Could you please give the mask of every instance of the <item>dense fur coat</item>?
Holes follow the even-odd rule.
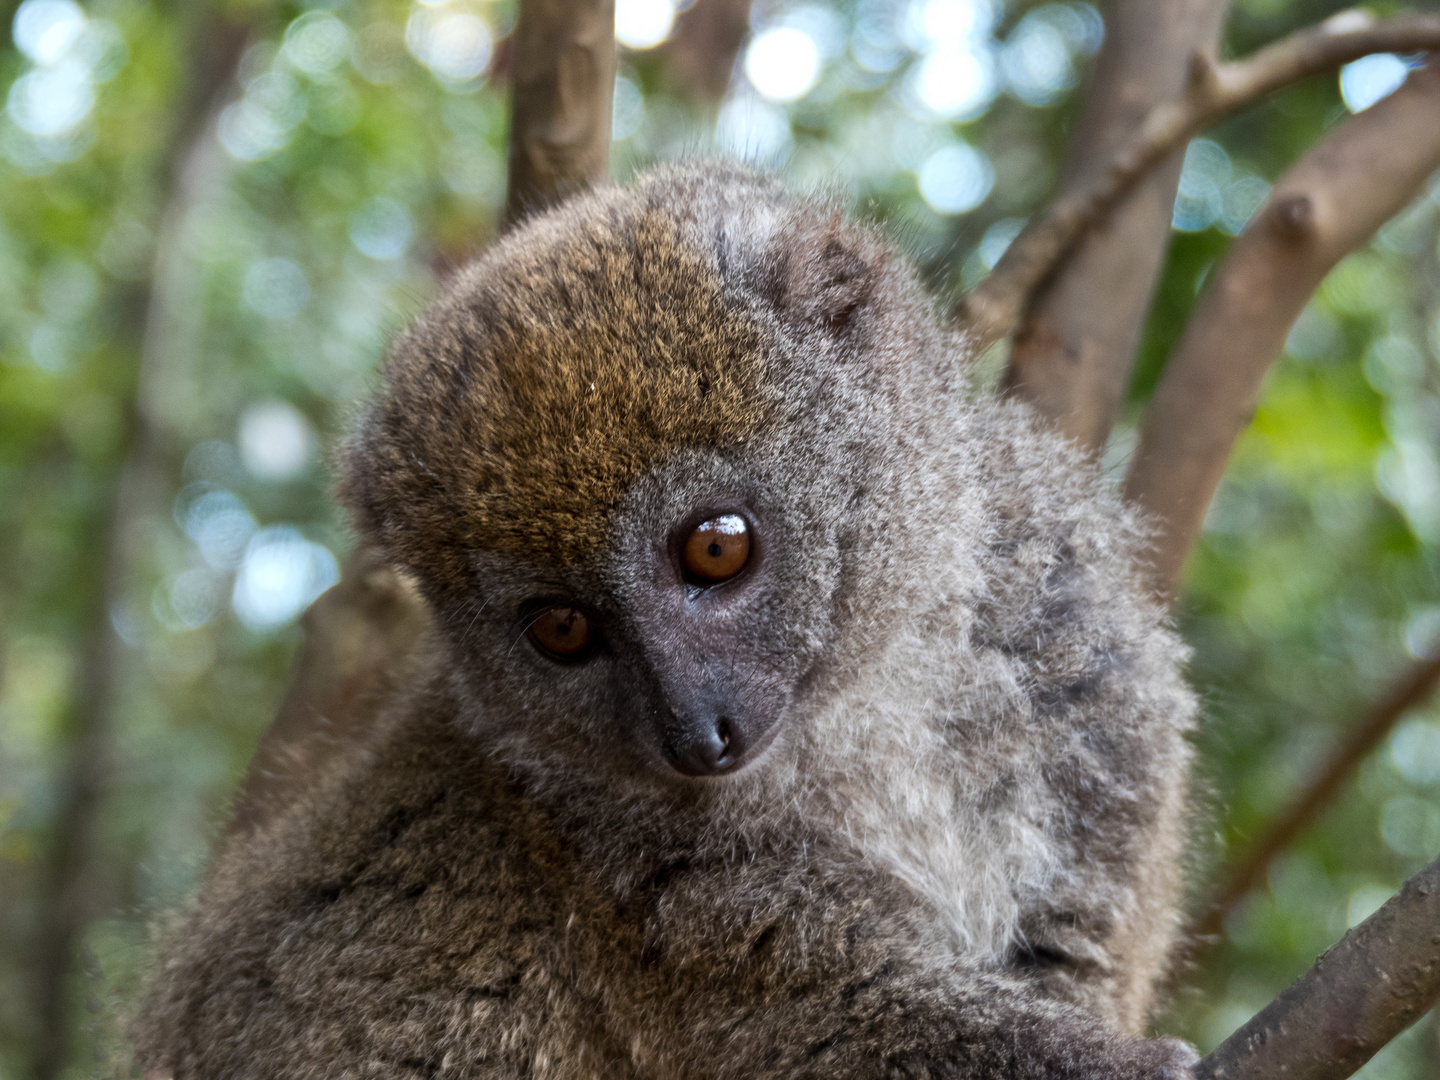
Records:
[[[1020,406],[968,388],[964,343],[940,328],[909,267],[880,236],[737,166],[693,163],[580,197],[519,227],[459,275],[447,295],[396,345],[381,391],[347,450],[345,490],[363,533],[417,578],[436,616],[431,658],[365,755],[220,858],[172,946],[135,1033],[143,1063],[173,1077],[689,1078],[794,1077],[1138,1078],[1177,1075],[1189,1048],[1139,1038],[1173,936],[1193,701],[1179,674],[1185,652],[1133,580],[1139,530],[1093,469]],[[732,773],[691,778],[668,767],[661,750],[673,722],[703,697],[761,714],[768,744]],[[674,579],[669,536],[698,514],[733,509],[754,523],[755,565],[733,584],[702,590]],[[560,664],[530,646],[522,613],[537,596],[585,605],[604,637],[584,663]]]

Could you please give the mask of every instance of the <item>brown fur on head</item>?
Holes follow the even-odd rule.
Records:
[[[425,562],[439,550],[488,549],[575,562],[600,544],[603,518],[643,469],[661,453],[678,446],[740,444],[776,411],[765,393],[765,351],[754,326],[723,289],[719,271],[662,199],[639,205],[615,191],[584,200],[561,220],[549,219],[510,236],[462,274],[445,304],[417,324],[398,344],[385,374],[390,387],[347,455],[346,496],[368,528],[407,563]],[[677,293],[687,298],[683,306],[668,302]]]
[[[775,344],[756,301],[794,318],[843,329],[891,258],[887,245],[845,223],[837,210],[820,217],[792,213],[743,273],[745,288],[737,288],[735,268],[726,265],[725,215],[754,210],[740,202],[701,214],[676,202],[676,189],[692,188],[696,199],[714,198],[711,169],[661,171],[642,180],[638,192],[604,188],[519,227],[461,272],[445,298],[397,342],[385,370],[386,388],[344,453],[342,493],[364,529],[400,563],[458,583],[465,578],[462,551],[493,550],[574,564],[598,549],[606,516],[645,468],[665,453],[685,446],[738,446],[778,419],[781,377],[769,369]],[[773,209],[779,195],[777,182],[732,166],[725,196]]]

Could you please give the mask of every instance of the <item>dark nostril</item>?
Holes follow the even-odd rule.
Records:
[[[672,759],[681,772],[696,776],[712,774],[725,771],[743,755],[744,741],[738,728],[728,717],[720,717],[683,747],[677,747]]]
[[[715,741],[720,749],[715,762],[716,771],[722,771],[734,765],[744,754],[746,747],[743,731],[728,718],[722,716],[717,719],[715,725]]]

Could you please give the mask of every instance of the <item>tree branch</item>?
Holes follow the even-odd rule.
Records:
[[[1220,933],[1224,917],[1254,886],[1277,855],[1286,849],[1314,820],[1348,778],[1411,709],[1427,700],[1440,682],[1440,656],[1414,665],[1389,691],[1365,713],[1315,777],[1241,857],[1233,861],[1207,912],[1196,926],[1195,935],[1204,938]]]
[[[678,18],[673,36],[664,47],[666,64],[666,83],[672,92],[713,113],[718,107],[729,88],[737,56],[749,30],[750,0],[696,0]]]
[[[1402,886],[1401,892],[1319,958],[1311,970],[1194,1067],[1194,1080],[1344,1080],[1440,999],[1440,859],[1436,859]]]
[[[1177,588],[1188,551],[1199,534],[1210,499],[1223,474],[1232,445],[1255,409],[1263,376],[1282,349],[1290,326],[1330,269],[1406,205],[1440,161],[1440,63],[1433,63],[1413,73],[1395,94],[1340,125],[1284,175],[1246,232],[1238,238],[1214,273],[1173,354],[1148,409],[1125,490],[1126,497],[1148,514],[1158,527],[1147,572],[1154,594],[1168,599]]]
[[[397,685],[424,639],[430,616],[421,598],[408,581],[383,564],[375,550],[361,546],[347,561],[341,582],[313,603],[302,619],[305,640],[288,693],[251,759],[226,828],[225,839],[257,829],[290,804],[321,772],[360,747],[381,716],[387,689]]]
[[[956,304],[955,316],[981,348],[1014,332],[1036,288],[1063,262],[1081,236],[1101,219],[1136,182],[1189,139],[1225,115],[1295,81],[1375,52],[1417,52],[1440,48],[1440,16],[1410,14],[1367,25],[1367,15],[1347,11],[1317,26],[1291,35],[1241,60],[1220,64],[1203,52],[1192,55],[1186,90],[1181,98],[1154,108],[1107,164],[1077,181],[1019,234],[992,273]]]
[[[1041,286],[1015,336],[1004,387],[1029,401],[1064,433],[1090,452],[1101,450],[1118,414],[1161,266],[1170,241],[1172,215],[1183,157],[1177,148],[1121,198],[1101,229],[1088,230],[1078,241],[1071,257]],[[1187,59],[1198,49],[1215,51],[1228,8],[1228,0],[1116,0],[1106,10],[1106,40],[1088,81],[1081,118],[1070,143],[1061,188],[1102,168],[1156,105],[1179,97],[1185,89]]]
[[[505,223],[510,224],[590,184],[601,182],[607,177],[615,67],[614,30],[614,0],[526,0],[520,4],[511,71],[511,126]]]
[[[107,890],[97,872],[95,838],[111,767],[114,720],[121,674],[129,660],[111,622],[111,611],[123,600],[143,517],[164,501],[162,477],[169,439],[158,400],[166,390],[176,343],[168,339],[175,313],[167,287],[167,266],[175,250],[175,231],[196,193],[211,180],[204,159],[213,142],[208,122],[224,95],[248,35],[248,27],[228,21],[217,3],[194,8],[188,30],[190,64],[160,160],[159,192],[165,209],[159,229],[154,271],[145,289],[126,309],[126,324],[116,329],[118,339],[138,339],[121,461],[102,488],[112,494],[96,515],[95,532],[104,539],[96,574],[78,587],[89,593],[90,627],[84,650],[77,696],[68,718],[63,762],[56,779],[55,833],[47,858],[46,898],[34,937],[33,1002],[38,1021],[32,1072],[38,1080],[49,1080],[64,1071],[70,1049],[70,1000],[66,985],[79,941]]]

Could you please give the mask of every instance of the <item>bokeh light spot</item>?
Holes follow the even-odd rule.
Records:
[[[86,24],[87,19],[83,11],[74,0],[24,0],[16,10],[12,23],[12,39],[17,49],[33,62],[44,65],[54,63],[62,57],[78,39]]]
[[[310,423],[300,411],[287,402],[277,400],[252,404],[241,414],[238,436],[239,453],[246,470],[255,478],[266,481],[282,481],[292,479],[304,472],[313,459],[315,451],[315,436]]]
[[[352,242],[363,254],[378,260],[397,259],[405,253],[413,234],[413,222],[407,209],[396,200],[386,197],[376,197],[368,201],[352,218],[349,233]]]
[[[161,624],[171,631],[194,630],[208,623],[214,615],[220,595],[218,576],[214,571],[204,568],[195,568],[178,573],[167,586],[158,587],[151,608]]]
[[[488,66],[493,51],[493,35],[486,20],[474,14],[421,7],[415,10],[407,22],[404,40],[413,56],[438,76],[455,81],[464,81],[480,76]]]
[[[388,85],[400,79],[408,64],[405,40],[402,31],[393,23],[381,21],[367,25],[355,38],[351,50],[351,63],[358,73],[369,82],[378,85]]]
[[[997,17],[995,6],[990,0],[913,0],[903,15],[905,35],[915,49],[926,51],[931,49],[952,47],[959,43],[981,39],[991,33]]]
[[[1431,858],[1440,847],[1440,808],[1429,801],[1408,795],[1398,795],[1388,800],[1382,810],[1380,828],[1382,839],[1398,854],[1412,858]]]
[[[1238,235],[1269,196],[1271,188],[1268,182],[1257,176],[1242,176],[1228,185],[1221,195],[1219,223],[1223,231],[1230,235]]]
[[[238,565],[247,545],[257,528],[256,522],[242,501],[234,493],[203,482],[197,482],[184,487],[175,500],[174,515],[183,532],[195,543],[206,563],[217,570],[232,570]]]
[[[617,140],[627,138],[635,134],[639,129],[644,117],[643,97],[638,87],[629,79],[617,76],[614,87],[612,113],[612,138]]]
[[[808,33],[795,27],[780,26],[757,35],[747,50],[744,63],[745,76],[760,94],[771,101],[788,102],[800,99],[815,85],[820,73],[820,53],[815,41]]]
[[[307,13],[294,20],[287,29],[284,36],[283,55],[291,64],[310,75],[326,75],[345,59],[350,50],[350,31],[342,21],[329,13],[316,11]]]
[[[672,30],[676,12],[672,0],[615,0],[615,37],[619,43],[630,49],[642,50],[656,47],[668,38]]]
[[[915,67],[912,84],[914,95],[923,106],[938,116],[948,119],[968,119],[979,115],[994,99],[997,89],[994,63],[989,53],[960,48],[941,48],[930,54]]]
[[[303,271],[292,261],[282,258],[270,258],[254,262],[245,275],[242,292],[246,304],[253,310],[268,319],[287,320],[297,316],[309,302],[310,287]]]
[[[944,214],[961,213],[975,208],[988,196],[994,184],[994,170],[987,156],[981,151],[965,143],[956,143],[937,150],[929,156],[919,170],[918,179],[920,194],[933,209]]]
[[[338,563],[329,549],[305,539],[297,529],[289,526],[272,526],[257,532],[250,540],[236,576],[232,597],[235,613],[246,627],[257,632],[273,631],[298,617],[318,596],[339,580]]]
[[[293,76],[285,70],[268,70],[249,80],[244,97],[223,109],[218,124],[218,136],[222,144],[231,155],[242,161],[260,160],[271,155],[286,145],[294,128],[306,117],[306,103]]]
[[[1006,218],[995,222],[989,227],[982,238],[978,249],[981,258],[987,268],[993,269],[1026,224],[1025,218]]]
[[[1339,79],[1342,99],[1352,113],[1363,111],[1394,92],[1405,80],[1409,72],[1409,65],[1395,54],[1381,53],[1363,57],[1341,68]]]
[[[784,110],[751,94],[741,94],[733,97],[723,105],[717,121],[716,138],[720,149],[750,161],[774,165],[788,153],[792,145],[792,136],[788,118]]]
[[[1394,890],[1378,884],[1367,884],[1353,890],[1348,900],[1346,911],[1347,926],[1353,928],[1374,914],[1394,894]]]
[[[1397,729],[1390,738],[1388,750],[1391,762],[1398,772],[1410,782],[1421,785],[1429,785],[1440,782],[1440,725],[1430,720],[1418,719],[1408,722]]]
[[[1211,226],[1223,213],[1224,188],[1232,181],[1233,169],[1230,157],[1223,147],[1209,139],[1193,139],[1187,148],[1172,215],[1172,224],[1175,229],[1188,232],[1199,232]]]
[[[1062,31],[1042,15],[1043,8],[1026,16],[1008,38],[1000,54],[1000,64],[1010,90],[1026,104],[1043,105],[1055,101],[1074,84],[1075,78],[1070,45]]]
[[[63,135],[73,130],[88,116],[94,103],[94,90],[87,71],[81,64],[66,61],[52,66],[35,68],[16,79],[7,96],[7,112],[16,126],[29,134],[51,138]]]

